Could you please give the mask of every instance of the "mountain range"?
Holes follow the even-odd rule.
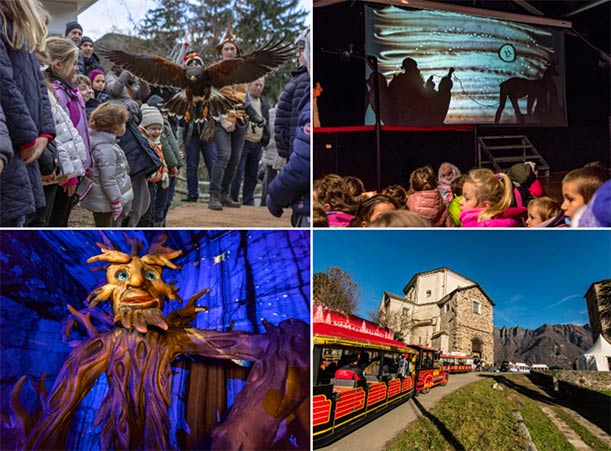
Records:
[[[570,324],[553,325],[545,324],[533,330],[517,327],[494,328],[494,342],[495,362],[497,366],[504,360],[512,362],[524,362],[530,365],[534,363],[543,363],[549,366],[555,365],[565,369],[572,369],[572,365],[575,359],[593,345],[590,325],[581,326]]]

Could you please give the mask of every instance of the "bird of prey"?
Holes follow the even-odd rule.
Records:
[[[142,55],[114,49],[96,48],[97,53],[138,77],[152,84],[163,86],[179,88],[180,92],[162,104],[171,114],[190,120],[202,121],[211,116],[217,116],[236,106],[236,102],[217,91],[224,86],[251,82],[263,76],[287,61],[292,54],[293,46],[278,40],[272,40],[260,48],[248,54],[224,60],[208,66],[183,66],[160,56]]]

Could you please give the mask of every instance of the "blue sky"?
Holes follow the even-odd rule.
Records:
[[[157,7],[157,3],[153,0],[99,0],[94,4],[78,16],[78,22],[83,26],[84,34],[96,40],[108,32],[113,31],[132,34],[136,24],[145,16],[148,10]],[[310,15],[305,22],[311,25],[311,2],[307,0],[300,0],[301,7],[310,11]]]
[[[432,230],[387,230],[378,230],[314,230],[313,273],[320,272],[332,266],[338,266],[350,273],[363,292],[357,314],[367,317],[367,312],[378,308],[384,290],[402,296],[402,289],[414,274],[445,266],[480,284],[495,303],[494,314],[495,327],[518,326],[533,329],[543,324],[585,324],[589,321],[584,296],[591,283],[611,277],[611,232],[603,230],[555,230],[545,231],[523,230]]]

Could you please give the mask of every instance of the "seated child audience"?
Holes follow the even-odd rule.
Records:
[[[329,227],[327,216],[325,211],[321,203],[317,201],[313,201],[313,227]]]
[[[354,214],[358,204],[350,195],[342,177],[335,174],[329,174],[320,179],[315,181],[313,195],[315,200],[321,203],[326,212],[329,227],[347,227],[352,219],[354,218]]]
[[[385,212],[396,210],[400,208],[400,206],[394,198],[385,195],[379,194],[363,200],[358,206],[355,217],[350,221],[350,227],[367,227],[371,222],[376,220],[378,216]]]
[[[526,207],[511,207],[513,188],[513,184],[506,174],[496,174],[488,169],[473,169],[468,174],[463,186],[463,198],[460,203],[462,211],[459,217],[463,227],[515,227],[520,226],[527,213]]]
[[[541,197],[532,199],[528,204],[528,217],[526,221],[526,227],[565,227],[564,216],[559,204],[549,197]]]
[[[362,180],[356,177],[352,176],[347,176],[342,178],[343,179],[347,194],[353,199],[357,202],[361,199],[360,198],[366,191]]]
[[[611,228],[611,180],[608,180],[597,190],[592,198],[585,208],[579,219],[574,226],[582,228],[600,227]]]
[[[367,226],[373,228],[377,227],[400,228],[419,228],[430,227],[430,223],[425,219],[416,213],[405,209],[399,209],[397,210],[388,211],[379,215],[376,219],[371,221]]]
[[[382,194],[389,196],[394,198],[402,208],[406,208],[407,198],[407,192],[402,186],[397,184],[398,185],[392,185],[387,187],[382,190]]]
[[[563,200],[561,207],[568,221],[573,222],[579,210],[589,202],[599,187],[609,179],[609,172],[604,168],[597,165],[586,165],[584,167],[572,170],[565,176],[562,182],[562,190]]]
[[[452,182],[451,187],[454,197],[448,206],[448,212],[453,221],[456,226],[460,227],[461,223],[459,218],[461,211],[461,207],[460,202],[462,199],[462,191],[464,183],[466,179],[466,175],[462,175],[456,179]]]
[[[89,131],[91,142],[94,165],[87,177],[91,182],[91,188],[89,192],[80,202],[82,207],[93,212],[96,227],[116,227],[120,225],[122,219],[128,215],[134,195],[129,174],[129,165],[124,153],[115,140],[125,133],[125,125],[128,119],[128,111],[118,104],[104,103],[93,111],[91,115]]]
[[[507,173],[508,176],[514,185],[513,194],[512,206],[518,206],[520,207],[528,205],[528,203],[533,197],[530,191],[530,188],[537,179],[532,166],[528,163],[517,163],[510,167]]]
[[[437,189],[440,193],[445,205],[449,204],[455,196],[452,191],[451,186],[452,182],[461,176],[462,174],[459,168],[452,164],[448,162],[443,162],[440,166],[438,170],[438,180]]]
[[[430,221],[433,227],[452,227],[454,224],[448,212],[440,193],[437,189],[437,180],[431,166],[426,166],[416,169],[410,176],[410,190],[408,194],[407,205],[408,209],[418,214],[424,218]]]

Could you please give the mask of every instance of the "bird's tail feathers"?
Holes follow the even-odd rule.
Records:
[[[202,122],[209,118],[218,116],[235,107],[237,102],[224,96],[217,90],[213,88],[208,100],[198,96],[194,96],[191,103],[183,91],[168,100],[162,106],[168,110],[169,114],[180,118],[184,118],[188,122],[192,120],[196,122]]]

